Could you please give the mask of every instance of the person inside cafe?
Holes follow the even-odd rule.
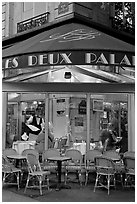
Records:
[[[116,130],[115,132],[115,128],[113,124],[112,123],[108,123],[108,124],[107,128],[102,131],[100,136],[99,138],[99,142],[100,146],[99,148],[103,151],[111,150],[115,149],[114,150],[116,149],[116,145],[118,141],[117,139],[117,135],[118,137]]]
[[[29,119],[27,120],[26,125],[27,126],[28,125],[31,125],[37,128],[38,129],[34,130],[30,128],[29,127],[29,126],[28,127],[29,129],[27,131],[27,132],[37,135],[41,132],[44,126],[44,120],[41,116],[41,110],[38,108],[36,108],[35,115],[31,115]]]
[[[43,152],[45,148],[45,127],[44,127],[39,134],[36,140],[35,148],[40,154],[43,153]],[[54,135],[52,125],[49,121],[48,134],[48,148],[53,148],[54,146]]]

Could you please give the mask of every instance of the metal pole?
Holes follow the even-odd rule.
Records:
[[[49,116],[49,95],[47,92],[45,95],[45,150],[49,149],[48,148],[48,130]]]
[[[87,116],[87,137],[86,150],[87,152],[90,148],[90,95],[88,92],[87,97],[87,104],[86,108]]]

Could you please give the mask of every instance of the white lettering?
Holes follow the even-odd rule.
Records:
[[[7,59],[5,63],[5,68],[12,68],[12,67],[8,65],[12,62],[12,59]]]
[[[39,65],[46,65],[48,62],[48,55],[46,54],[44,55],[39,55]],[[44,59],[46,59],[46,63],[45,60]]]
[[[108,62],[105,57],[103,53],[102,53],[96,62],[97,63],[108,64]]]
[[[66,53],[62,53],[60,54],[62,58],[62,61],[60,63],[61,65],[64,60],[66,63],[72,64],[70,63],[72,63],[70,59],[69,58],[71,54],[70,52],[68,56]]]
[[[135,66],[135,56],[132,56],[132,65]]]
[[[53,65],[54,64],[58,64],[59,62],[59,54],[55,55],[57,56],[57,59],[55,63],[54,61],[54,57],[55,59],[54,54],[49,54],[49,63]]]
[[[34,54],[33,56],[28,56],[28,66],[35,66],[37,63],[37,58]],[[34,60],[36,61],[33,61]]]
[[[93,53],[86,53],[86,55],[85,59],[86,63],[90,63],[88,64],[95,62],[97,60],[97,56]]]
[[[12,67],[14,68],[18,67],[18,63],[17,59],[19,58],[16,57],[12,59],[14,60],[12,61],[13,65]]]
[[[120,64],[125,64],[131,66],[131,64],[127,56],[125,55],[121,61]]]
[[[110,64],[115,64],[115,54],[110,54]]]

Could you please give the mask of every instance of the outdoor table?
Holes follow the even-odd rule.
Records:
[[[27,158],[26,156],[20,155],[10,155],[6,156],[10,159],[16,160],[15,161],[15,167],[17,168],[21,165],[19,165],[21,161]]]
[[[71,187],[65,184],[61,183],[61,177],[62,163],[64,161],[71,160],[71,158],[69,157],[62,156],[59,156],[55,157],[49,157],[48,160],[53,161],[57,161],[58,169],[58,183],[57,184],[51,187],[55,187],[54,186],[56,187],[56,190],[64,189],[68,189],[71,188]]]
[[[37,142],[33,141],[15,141],[17,142],[13,142],[12,148],[16,150],[18,154],[20,154],[21,155],[23,151],[23,150],[28,149],[35,149],[35,143]]]

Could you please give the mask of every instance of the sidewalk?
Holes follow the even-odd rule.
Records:
[[[38,202],[38,201],[32,198],[30,198],[26,196],[20,195],[13,192],[9,191],[6,189],[2,189],[2,202]]]

